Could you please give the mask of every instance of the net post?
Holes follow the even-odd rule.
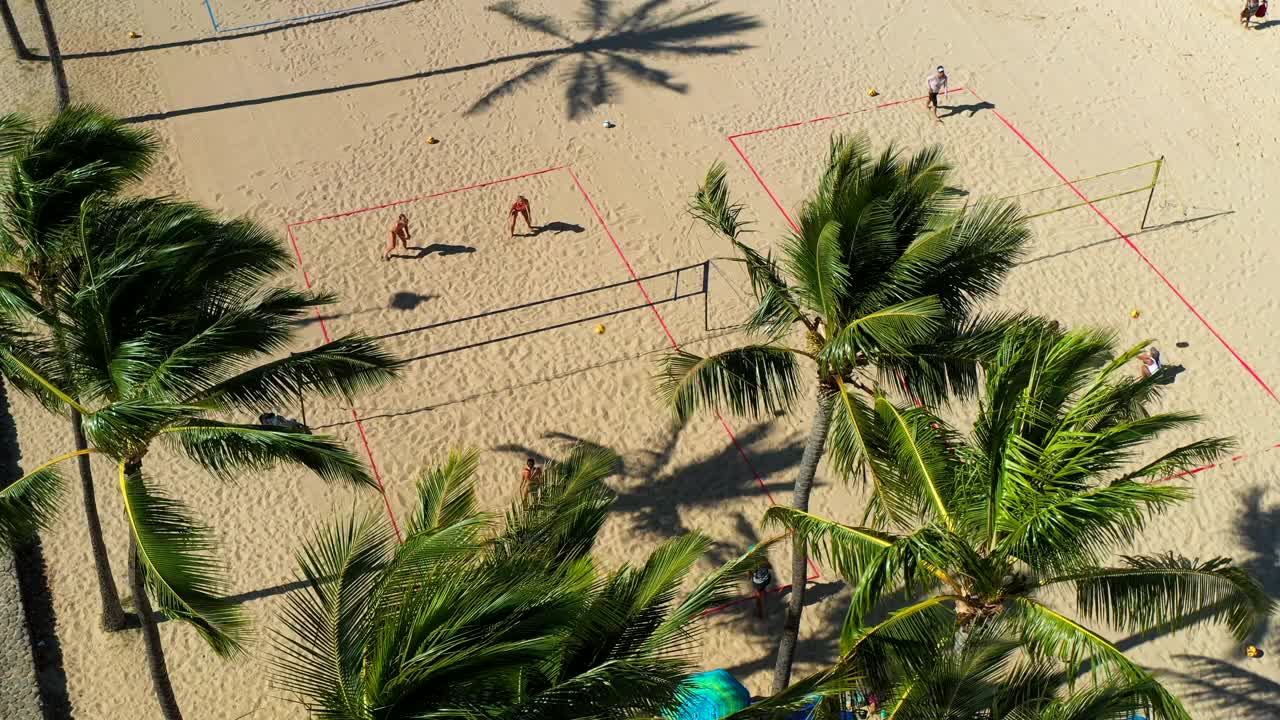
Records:
[[[703,264],[702,293],[704,300],[704,332],[710,333],[709,308],[709,275],[710,259],[706,259]]]
[[[299,404],[301,420],[302,425],[309,428],[307,423],[305,401],[301,386],[299,386],[297,390],[297,396]],[[296,355],[294,352],[290,352],[290,356],[292,357]]]
[[[1144,214],[1139,228],[1145,231],[1150,208],[1154,197],[1154,194],[1162,168],[1164,160],[1163,154],[1156,161],[1149,197],[1144,210]]]

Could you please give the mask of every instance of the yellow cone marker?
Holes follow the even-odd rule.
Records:
[[[604,334],[606,330],[605,326],[603,324],[599,324],[595,326],[594,331],[597,334]]]
[[[1246,648],[1246,655],[1251,658],[1258,658],[1262,656],[1263,652],[1256,646],[1251,645]]]
[[[428,144],[436,144],[440,141],[432,136],[428,136],[425,141]]]
[[[135,31],[130,31],[127,36],[131,39],[137,39],[141,38],[141,35]]]
[[[1137,309],[1132,309],[1129,316],[1133,319],[1138,319],[1142,313]]]
[[[878,91],[874,88],[869,88],[867,91],[867,95],[873,97],[877,96],[879,95]]]

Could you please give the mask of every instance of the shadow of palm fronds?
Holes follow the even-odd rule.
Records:
[[[487,111],[495,102],[533,84],[572,61],[572,65],[560,71],[566,87],[567,115],[574,120],[592,109],[619,99],[618,78],[683,94],[689,86],[676,80],[671,73],[649,64],[649,56],[695,57],[725,55],[752,48],[748,44],[730,41],[732,37],[764,26],[757,18],[738,12],[712,13],[715,2],[671,9],[672,0],[647,0],[626,13],[615,10],[615,0],[586,0],[571,33],[554,17],[524,13],[516,0],[504,0],[486,8],[524,29],[550,38],[562,46],[545,54],[523,70],[497,84],[467,110],[467,115]]]

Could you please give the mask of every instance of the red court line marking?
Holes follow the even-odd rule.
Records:
[[[597,206],[571,167],[565,167],[609,239],[662,328],[672,348],[679,350],[680,345],[673,335],[657,307],[653,303],[650,296],[624,251],[604,219]],[[777,504],[773,497],[725,418],[718,411],[716,415],[741,457],[772,505]],[[822,574],[810,557],[809,563],[815,575],[805,579],[811,581]]]
[[[364,426],[353,404],[350,409],[364,446],[374,477],[383,500],[385,508],[398,540],[403,541],[397,519],[390,505],[378,467],[370,446]],[[297,259],[307,289],[311,289],[313,282],[304,267],[302,257],[292,225],[287,225],[287,231]],[[313,308],[326,344],[331,341],[324,319],[317,308]]]
[[[491,181],[473,184],[467,186],[400,200],[310,219],[289,223],[289,227],[293,227],[313,223],[345,217],[397,206],[418,201],[435,198],[470,190],[496,185],[545,174],[559,170],[565,169],[564,166],[557,166]]]
[[[1020,131],[1002,114],[992,107],[993,114],[1012,132],[1102,220],[1113,231],[1120,237],[1210,332],[1219,342],[1266,392],[1274,401],[1280,401],[1276,394],[1251,366],[1176,286],[1172,282],[1110,218],[1104,213],[1069,179]],[[980,101],[984,101],[976,92],[970,91]]]
[[[1192,313],[1199,321],[1266,392],[1273,400],[1280,401],[1276,394],[1252,367],[1174,284],[1109,217],[1104,213],[1021,132],[999,111],[992,108],[994,115],[1020,140],[1113,231],[1121,238]],[[727,138],[792,228],[798,232],[798,227],[772,190],[735,140],[737,138],[844,116],[868,110],[864,109],[840,115],[833,115],[767,129],[731,135]],[[872,110],[899,105],[922,98],[911,98],[879,104]],[[948,95],[966,90],[981,102],[985,100],[972,88],[965,87],[949,91]]]

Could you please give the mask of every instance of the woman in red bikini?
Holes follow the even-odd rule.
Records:
[[[522,216],[531,234],[535,232],[531,222],[531,206],[529,200],[522,195],[519,195],[511,207],[509,213],[510,221],[509,236],[514,238],[514,231],[518,218]]]

